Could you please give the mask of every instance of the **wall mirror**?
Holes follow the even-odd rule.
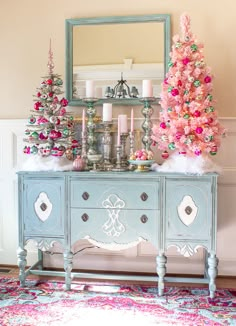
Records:
[[[95,95],[101,103],[108,101],[117,104],[140,105],[138,98],[132,98],[128,97],[111,99],[106,97],[108,87],[114,88],[114,87],[120,79],[126,80],[130,89],[134,86],[138,91],[137,97],[142,97],[142,80],[147,79],[152,80],[153,86],[153,96],[159,97],[162,82],[166,73],[168,64],[170,49],[170,15],[166,14],[152,14],[154,15],[136,16],[120,16],[89,18],[69,19],[65,20],[66,34],[66,96],[69,101],[69,105],[76,106],[82,105],[82,100],[85,96],[85,88],[86,80],[94,80],[95,88]]]

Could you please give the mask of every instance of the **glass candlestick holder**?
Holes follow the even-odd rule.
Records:
[[[113,166],[112,162],[111,164],[112,148],[112,138],[111,133],[112,121],[104,121],[103,123],[104,129],[103,138],[102,136],[103,154],[103,164],[104,170],[108,171],[112,170]]]
[[[127,169],[122,167],[121,164],[121,147],[122,146],[118,145],[116,147],[116,162],[115,166],[112,170],[112,171],[119,172],[123,172],[127,170]]]
[[[131,157],[133,157],[134,153],[134,133],[135,132],[131,131],[129,133],[130,149],[130,154],[128,155],[130,155],[130,159],[132,159]]]
[[[122,133],[120,134],[121,150],[121,165],[123,168],[127,168],[128,164],[127,158],[126,147],[126,141],[129,134],[128,135],[128,131],[127,133]]]
[[[144,105],[142,109],[142,113],[144,117],[144,121],[142,125],[142,128],[144,132],[144,134],[142,138],[142,142],[146,151],[150,151],[152,149],[150,149],[152,142],[151,136],[152,134],[152,124],[151,117],[153,113],[153,109],[151,105],[151,103],[155,102],[157,98],[153,97],[144,97],[146,98],[141,98],[140,101],[145,104]]]
[[[99,100],[96,98],[84,98],[83,101],[86,105],[86,114],[88,118],[87,123],[87,146],[88,144],[87,154],[89,154],[93,155],[97,153],[96,149],[97,141],[95,135],[95,131],[96,125],[94,119],[96,115],[96,109],[94,106],[94,104]]]
[[[81,150],[81,156],[84,162],[84,170],[88,170],[88,166],[87,149],[87,133],[86,131],[82,131],[81,134],[82,149]]]

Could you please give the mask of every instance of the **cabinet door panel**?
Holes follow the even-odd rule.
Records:
[[[212,203],[211,182],[197,181],[192,182],[187,180],[168,180],[166,186],[166,222],[167,224],[166,229],[168,239],[195,239],[199,240],[204,239],[206,240],[210,238],[212,209]]]
[[[62,236],[64,233],[64,205],[65,201],[64,188],[64,180],[59,178],[49,179],[45,179],[42,178],[38,179],[26,179],[24,185],[24,193],[25,191],[24,200],[24,225],[25,235],[53,236]]]

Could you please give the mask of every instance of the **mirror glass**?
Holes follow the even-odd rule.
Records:
[[[86,80],[93,80],[95,87],[95,96],[101,102],[111,101],[107,96],[107,90],[109,86],[113,90],[120,79],[126,80],[131,92],[133,86],[138,90],[137,98],[133,98],[128,96],[123,98],[113,98],[111,103],[118,104],[140,104],[138,97],[142,97],[142,81],[147,79],[152,80],[153,88],[153,96],[159,97],[162,82],[166,73],[170,49],[170,15],[160,15],[109,17],[70,19],[66,20],[66,96],[69,101],[69,105],[82,105],[82,100],[86,95]]]

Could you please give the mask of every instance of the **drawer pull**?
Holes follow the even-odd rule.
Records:
[[[186,206],[185,211],[187,215],[191,215],[192,212],[192,208],[190,206]]]
[[[42,203],[40,206],[40,208],[43,212],[46,211],[47,207],[46,203]]]
[[[81,217],[84,222],[88,221],[89,217],[85,212]]]
[[[144,192],[143,192],[140,197],[141,197],[142,201],[146,201],[148,199],[148,195]]]
[[[146,215],[142,215],[140,219],[142,223],[146,223],[148,221],[148,217]]]
[[[90,195],[86,192],[85,191],[82,195],[82,197],[84,200],[88,200],[89,196]]]

